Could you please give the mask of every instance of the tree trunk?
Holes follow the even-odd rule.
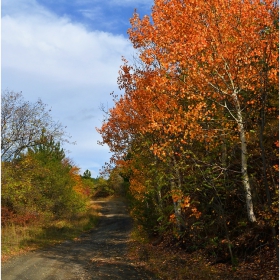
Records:
[[[177,199],[179,200],[173,200],[173,204],[175,217],[178,231],[182,230],[181,229],[181,199]],[[179,189],[177,188],[175,183],[172,179],[171,184],[171,190],[177,192],[175,191]]]
[[[247,211],[248,218],[250,222],[256,222],[256,219],[253,208],[253,203],[252,198],[251,187],[249,182],[248,169],[247,171],[248,166],[247,159],[247,146],[245,130],[242,114],[238,97],[236,92],[234,92],[233,95],[237,116],[236,120],[237,120],[240,138],[241,144],[241,166],[242,180],[245,192]]]
[[[182,198],[180,197],[181,195],[182,189],[182,185],[180,173],[175,156],[173,154],[173,161],[175,173],[176,174],[175,176],[177,180],[178,183],[177,184],[174,182],[174,178],[171,182],[171,187],[172,191],[180,193],[178,198],[177,201],[174,201],[173,199],[174,210],[177,226],[179,232],[180,232],[183,226],[182,223],[182,217],[181,208]]]

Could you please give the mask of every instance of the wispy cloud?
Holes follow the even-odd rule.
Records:
[[[84,9],[80,9],[78,10],[84,17],[89,19],[93,21],[98,20],[102,20],[100,19],[104,18],[104,13],[101,7],[100,6],[98,7],[99,6],[91,8]]]
[[[150,7],[152,6],[153,2],[153,0],[112,0],[108,2],[112,5],[126,6],[135,7],[141,7],[143,6],[151,8]]]
[[[151,7],[154,1],[152,0],[109,0],[105,1],[101,0],[75,0],[72,2],[76,5],[82,6],[85,5],[90,5],[95,4],[93,5],[112,6],[122,6],[122,7],[126,6],[133,7],[140,6],[144,6]]]
[[[60,16],[65,16],[69,18],[74,22],[82,22],[89,30],[101,30],[113,33],[119,33],[126,34],[126,31],[129,25],[129,19],[132,15],[135,8],[141,15],[150,14],[150,9],[153,3],[153,0],[144,0],[142,1],[138,0],[134,1],[128,0],[121,1],[117,0],[74,0],[70,1],[62,0],[37,0],[38,3]]]

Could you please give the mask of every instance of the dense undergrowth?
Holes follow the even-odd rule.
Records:
[[[268,279],[275,280],[279,279],[279,264],[276,256],[274,247],[267,243],[260,246],[250,253],[246,252],[246,247],[242,247],[242,254],[236,255],[236,262],[233,266],[228,258],[219,258],[214,250],[207,248],[202,248],[195,250],[190,250],[175,240],[167,237],[163,238],[150,237],[139,227],[135,227],[131,237],[132,240],[130,248],[129,256],[133,261],[151,271],[160,279],[169,280],[199,279],[204,280],[226,279],[233,280],[266,280]],[[243,236],[244,239],[248,239],[249,236]],[[256,237],[252,235],[251,238]]]
[[[5,261],[10,257],[28,250],[32,250],[56,244],[62,242],[62,241],[76,238],[82,232],[92,229],[98,222],[98,210],[97,206],[89,203],[86,210],[83,212],[68,216],[64,216],[64,218],[48,219],[45,217],[39,217],[35,220],[26,224],[8,223],[2,226],[1,241],[1,250],[2,260]]]

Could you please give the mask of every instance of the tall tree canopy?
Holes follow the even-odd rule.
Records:
[[[122,173],[130,179],[130,190],[136,200],[148,202],[141,206],[143,211],[149,209],[157,216],[155,224],[162,224],[162,220],[170,221],[173,216],[177,229],[190,228],[188,219],[201,219],[201,224],[207,224],[210,212],[214,219],[220,217],[223,230],[229,239],[230,210],[236,209],[242,217],[246,214],[249,222],[255,223],[258,217],[271,216],[277,204],[277,186],[278,90],[278,4],[271,0],[265,1],[234,0],[230,1],[214,0],[207,1],[155,0],[151,17],[145,16],[141,20],[138,14],[134,13],[128,33],[135,49],[139,55],[140,63],[133,66],[124,59],[118,82],[120,89],[124,89],[124,95],[115,98],[115,106],[108,113],[107,117],[99,131],[103,138],[103,144],[108,144],[113,154],[112,161],[123,169]],[[270,225],[275,226],[275,220],[270,219]],[[244,204],[240,201],[239,196],[244,197]],[[168,206],[172,205],[172,212]]]

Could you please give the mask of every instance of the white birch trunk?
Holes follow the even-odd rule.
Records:
[[[248,173],[247,168],[247,146],[246,137],[243,119],[241,110],[237,94],[235,93],[234,92],[233,97],[236,109],[237,116],[236,119],[237,120],[240,137],[241,145],[241,165],[242,179],[245,192],[247,211],[248,218],[250,222],[256,222],[256,218],[254,213],[253,206],[252,196]]]

